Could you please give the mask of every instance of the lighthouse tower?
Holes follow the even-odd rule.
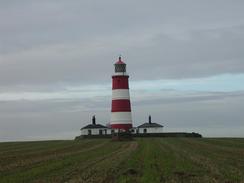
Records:
[[[112,112],[111,116],[111,120],[110,122],[111,128],[120,130],[121,131],[127,131],[132,128],[132,122],[131,107],[129,91],[129,86],[128,79],[129,77],[126,72],[126,65],[121,59],[119,56],[119,60],[114,64],[115,68],[115,72],[113,76],[112,77],[112,101],[111,112]]]

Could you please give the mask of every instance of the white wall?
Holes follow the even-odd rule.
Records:
[[[136,134],[138,129],[139,128],[133,128],[132,130],[131,128],[131,133],[134,134]]]
[[[152,128],[139,128],[139,133],[141,133],[139,134],[144,133],[144,129],[147,129],[147,132],[145,133],[163,133],[163,127],[159,127],[155,128],[156,127]]]
[[[82,129],[81,131],[81,135],[88,135],[88,130],[91,130],[91,135],[99,135],[99,130],[102,130],[102,134],[104,135],[107,134],[111,134],[111,129],[103,128],[98,128],[100,129],[97,128],[95,129]],[[107,133],[104,132],[107,131]]]
[[[139,133],[139,134],[143,134],[144,133],[144,129],[147,129],[147,133],[163,133],[163,127],[160,127],[156,128],[133,128],[134,130],[135,131],[131,133],[136,134],[138,129]],[[107,132],[106,134],[111,134],[111,130],[113,129],[102,128],[98,128],[100,129],[82,129],[81,131],[81,135],[88,135],[88,130],[91,130],[91,134],[94,135],[99,135],[99,130],[103,130],[103,135],[105,135],[105,129]],[[115,134],[117,132],[119,131],[116,129],[114,129]]]

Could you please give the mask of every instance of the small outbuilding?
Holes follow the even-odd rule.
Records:
[[[152,134],[159,133],[163,133],[163,126],[157,123],[152,123],[151,119],[151,115],[149,115],[149,119],[148,122],[141,125],[137,127],[136,132],[136,133],[143,134]]]
[[[95,114],[92,118],[92,124],[90,124],[81,128],[81,135],[84,136],[91,136],[106,135],[111,135],[111,129],[105,126],[100,124],[96,124],[96,119]]]

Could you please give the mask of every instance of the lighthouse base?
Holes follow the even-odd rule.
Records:
[[[114,129],[121,129],[119,130],[130,131],[128,130],[132,128],[132,124],[111,124],[111,128]]]
[[[131,132],[127,131],[121,132],[122,131],[115,133],[112,134],[112,140],[115,141],[128,141],[133,140],[133,134]]]

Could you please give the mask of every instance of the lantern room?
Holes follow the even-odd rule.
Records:
[[[119,57],[119,60],[114,64],[115,68],[115,73],[126,73],[126,65],[121,59],[121,57]]]

